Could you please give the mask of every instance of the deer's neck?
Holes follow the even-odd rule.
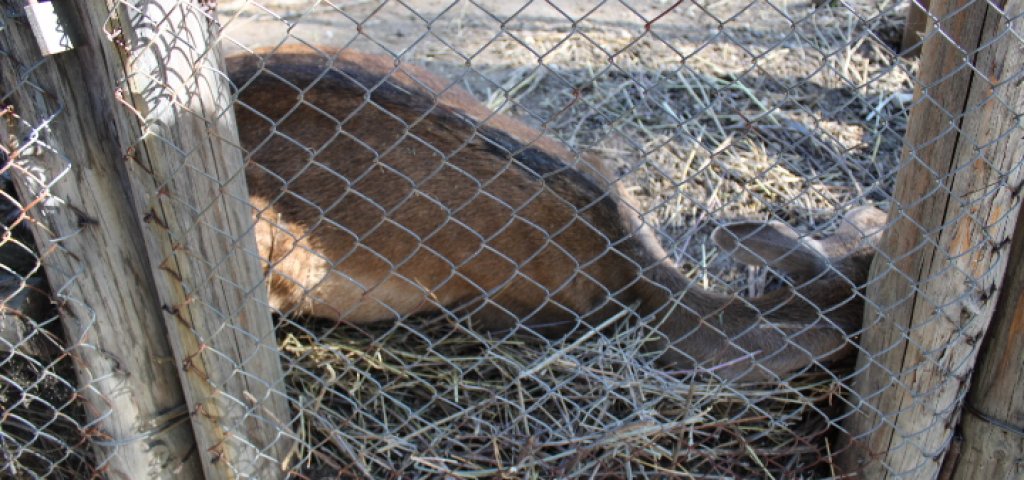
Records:
[[[797,369],[819,359],[829,358],[839,353],[846,340],[843,330],[858,323],[862,301],[852,285],[839,279],[823,279],[796,288],[784,288],[756,297],[746,297],[712,292],[688,281],[676,270],[667,265],[654,268],[646,276],[647,284],[641,287],[641,310],[664,337],[668,348],[660,360],[671,369],[687,370],[696,368],[713,371],[727,377],[763,378]]]

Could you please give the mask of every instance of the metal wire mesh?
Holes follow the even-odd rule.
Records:
[[[379,55],[394,65],[380,76],[398,84],[405,73],[424,85],[428,97],[465,87],[492,110],[513,114],[573,147],[572,160],[581,164],[580,155],[593,154],[612,162],[610,184],[633,187],[643,221],[654,226],[673,263],[705,287],[757,295],[780,284],[761,269],[739,268],[707,240],[712,229],[733,219],[782,219],[809,232],[831,228],[846,207],[885,201],[891,188],[910,96],[910,64],[895,57],[884,36],[898,34],[896,5],[851,5],[834,9],[784,8],[769,2],[727,2],[711,5],[664,2],[523,3],[465,2],[449,4],[308,2],[297,4],[221,4],[225,48],[252,53],[255,45],[306,44],[318,49],[325,76],[351,74],[329,45]],[[452,315],[360,328],[281,319],[292,397],[309,422],[300,436],[316,473],[340,472],[369,477],[398,474],[583,476],[627,473],[632,475],[705,474],[739,477],[779,475],[815,477],[828,472],[829,427],[839,412],[833,373],[815,371],[779,387],[697,381],[690,375],[669,376],[648,362],[642,346],[652,338],[651,327],[612,315],[565,339],[551,340],[529,335],[484,335],[453,319]],[[338,138],[322,143],[289,129],[288,118],[276,110],[260,120],[254,144],[280,138],[319,152],[360,149]],[[373,97],[378,78],[359,79],[368,97],[362,108],[387,110],[400,120],[386,127],[407,133],[429,150],[432,139],[416,138],[415,121]],[[317,109],[316,82],[283,78],[280,95]],[[405,63],[419,60],[448,79],[436,85]],[[340,135],[368,135],[356,119],[337,117]],[[283,189],[298,191],[302,172],[274,175]],[[295,150],[298,163],[327,176],[316,156]],[[346,171],[330,179],[359,193],[359,179]],[[325,219],[335,205],[316,200]],[[244,104],[248,87],[244,77],[239,87]],[[400,263],[389,266],[391,271],[406,276]],[[377,153],[389,148],[364,140]],[[302,291],[314,303],[322,293]],[[338,200],[342,208],[367,208]],[[398,304],[384,304],[403,318]],[[428,189],[429,177],[413,180]],[[411,179],[391,178],[395,186]]]
[[[6,141],[3,148],[2,189],[0,196],[0,216],[3,232],[0,244],[0,362],[0,411],[3,417],[0,432],[0,451],[3,475],[13,478],[73,478],[92,470],[94,459],[84,447],[93,433],[78,395],[79,389],[89,389],[88,385],[78,386],[73,366],[80,348],[88,348],[82,339],[68,340],[60,323],[57,307],[60,303],[82,301],[73,295],[74,272],[64,272],[72,279],[64,285],[49,285],[43,274],[43,264],[49,255],[60,255],[62,246],[58,241],[39,250],[27,226],[57,201],[46,194],[51,183],[63,181],[71,166],[51,178],[46,171],[32,171],[18,160],[21,155],[32,155],[47,146],[30,137],[28,141],[13,148]],[[2,113],[6,136],[29,127],[11,108]],[[11,175],[20,175],[30,189],[16,191],[11,181]],[[87,334],[93,318],[85,318],[81,331]],[[23,88],[35,88],[29,80]],[[110,414],[100,410],[99,415]]]
[[[192,308],[223,322],[213,331],[195,330],[200,351],[238,364],[237,376],[266,349],[275,349],[284,379],[246,378],[258,387],[236,396],[224,382],[208,380],[210,394],[244,407],[244,415],[224,422],[225,437],[244,439],[252,423],[280,426],[279,438],[246,444],[253,457],[272,457],[293,478],[524,477],[525,478],[692,476],[697,478],[832,478],[851,472],[833,458],[880,430],[894,429],[889,451],[931,451],[939,424],[902,425],[895,415],[916,408],[927,409],[939,391],[951,418],[967,390],[961,380],[973,359],[946,369],[956,374],[921,392],[914,381],[934,368],[945,369],[948,351],[973,351],[986,317],[987,287],[1000,279],[1005,263],[966,268],[955,261],[1004,243],[1012,231],[988,229],[1016,215],[1019,160],[1008,170],[986,162],[988,147],[1021,135],[1018,121],[992,136],[960,129],[963,118],[991,107],[1021,114],[1003,86],[1020,81],[1023,71],[998,72],[972,62],[987,48],[1020,44],[1019,12],[998,10],[1011,28],[967,51],[949,76],[974,70],[992,81],[986,98],[964,97],[965,109],[951,112],[919,80],[917,59],[899,56],[906,2],[858,1],[815,5],[771,1],[328,1],[328,0],[183,2],[178,7],[216,18],[223,27],[211,48],[199,56],[226,54],[244,169],[229,166],[210,173],[189,150],[154,184],[165,204],[195,217],[195,228],[171,239],[177,251],[211,231],[236,246],[225,258],[203,258],[189,250],[196,275],[179,279]],[[58,328],[59,311],[46,300],[90,304],[73,294],[74,272],[54,277],[46,256],[62,249],[62,241],[49,240],[37,251],[23,224],[45,215],[52,182],[70,181],[65,173],[41,178],[17,158],[47,145],[29,133],[41,128],[9,110],[6,171],[37,180],[38,188],[14,192],[5,182],[0,281],[5,306],[0,349],[3,468],[17,477],[75,476],[92,469],[101,473],[109,458],[93,458],[102,432],[92,432],[90,423],[111,414],[109,404],[81,401],[91,379],[71,369],[80,350],[92,348],[87,319],[70,339]],[[961,202],[954,216],[916,225],[922,243],[899,250],[896,238],[876,258],[871,283],[863,284],[881,223],[863,222],[847,213],[874,206],[898,215],[885,228],[916,221],[903,214],[930,202]],[[244,304],[274,314],[274,339],[235,321],[246,315],[222,309],[195,292],[242,298]],[[935,267],[907,292],[884,293],[881,278],[913,270],[901,264],[923,249],[935,249]],[[255,217],[256,252],[222,226],[215,204],[240,204]],[[934,141],[904,142],[911,109],[934,104],[949,128],[936,130]],[[952,135],[976,149],[949,172],[936,172],[926,160]],[[954,316],[941,285],[968,286],[955,302],[964,321],[954,334],[920,343],[920,334]],[[930,186],[917,204],[895,201],[896,171],[914,167]],[[207,203],[179,195],[173,186],[209,184],[209,192],[245,177],[251,196],[213,195]],[[232,279],[227,268],[236,262],[259,260],[267,282],[256,286]],[[981,226],[982,237],[967,248],[946,251],[945,234],[965,224]],[[961,172],[984,164],[1001,172],[1001,184],[955,185]],[[211,338],[231,334],[252,342],[252,354],[217,351]],[[919,478],[925,467],[884,459],[881,467],[890,477]],[[904,326],[906,304],[924,304],[933,312]],[[882,359],[899,352],[913,352],[898,372]],[[872,403],[876,397],[897,392],[906,399],[896,406]],[[886,328],[892,342],[856,344]],[[44,89],[32,83],[31,65],[17,89]],[[880,383],[851,387],[867,371]],[[44,264],[51,277],[69,283],[49,286],[42,279]],[[693,320],[688,329],[672,325],[672,315]],[[268,404],[287,401],[288,414],[280,416]],[[714,231],[733,233],[732,252]],[[852,444],[836,440],[846,432],[857,432]]]

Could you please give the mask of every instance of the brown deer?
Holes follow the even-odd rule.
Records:
[[[688,281],[671,262],[650,228],[641,221],[626,191],[599,159],[574,156],[568,148],[512,117],[492,112],[466,91],[418,67],[351,51],[289,47],[229,57],[228,70],[239,95],[236,110],[242,146],[247,151],[247,177],[255,216],[259,252],[265,263],[272,307],[284,312],[360,324],[446,310],[469,316],[474,327],[488,329],[525,328],[546,336],[562,335],[580,325],[598,323],[630,305],[660,333],[659,360],[666,369],[702,369],[729,378],[768,379],[839,355],[848,343],[845,331],[859,326],[863,305],[857,289],[864,281],[884,214],[868,206],[852,211],[832,236],[819,240],[808,239],[782,223],[742,222],[717,229],[712,238],[742,262],[774,267],[793,276],[793,286],[752,298],[710,292]]]

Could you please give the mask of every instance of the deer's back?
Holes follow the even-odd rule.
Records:
[[[477,327],[513,327],[523,323],[550,335],[564,331],[581,319],[605,319],[622,305],[639,301],[639,313],[653,320],[660,339],[645,346],[660,351],[660,362],[672,369],[704,366],[726,376],[752,378],[782,374],[842,353],[848,344],[843,329],[854,329],[864,309],[857,288],[866,275],[877,233],[886,221],[884,213],[873,208],[852,210],[833,236],[815,241],[778,222],[740,222],[715,233],[715,241],[746,263],[782,269],[798,278],[794,287],[751,298],[716,294],[690,284],[669,262],[650,229],[643,225],[624,191],[598,160],[574,156],[563,146],[511,117],[496,115],[463,90],[416,67],[404,65],[398,70],[391,59],[346,52],[297,49],[229,58],[232,82],[240,88],[237,112],[241,141],[248,154],[246,172],[255,213],[257,241],[268,274],[271,305],[286,313],[307,314],[358,323],[447,309],[473,314]]]
[[[270,275],[272,304],[281,310],[362,322],[436,310],[438,305],[488,309],[480,316],[510,323],[523,318],[569,318],[590,313],[636,278],[636,264],[657,261],[633,233],[647,234],[636,219],[622,216],[629,208],[603,180],[606,172],[594,161],[576,169],[567,149],[510,117],[494,114],[464,91],[415,67],[403,65],[400,72],[387,59],[350,52],[327,59],[319,53],[287,52],[268,56],[262,66],[254,55],[228,59],[233,83],[241,89],[237,111],[242,146],[248,151],[247,175],[253,203],[257,208],[257,238]]]

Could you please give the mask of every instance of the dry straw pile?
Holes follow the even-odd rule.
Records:
[[[679,267],[704,286],[753,295],[781,282],[765,272],[740,269],[711,247],[706,235],[720,222],[737,218],[779,218],[807,231],[826,231],[843,208],[866,203],[885,203],[898,159],[913,66],[898,59],[885,39],[901,29],[898,12],[889,3],[846,3],[843,8],[789,13],[798,21],[778,33],[743,22],[742,15],[771,7],[763,2],[752,10],[725,2],[707,6],[694,3],[690,8],[722,9],[719,32],[671,35],[657,30],[641,35],[615,29],[576,29],[568,23],[531,28],[529,16],[502,27],[518,35],[495,35],[495,23],[455,22],[434,27],[457,29],[460,41],[479,46],[481,53],[468,63],[444,44],[425,42],[406,57],[450,76],[484,99],[492,108],[523,117],[574,148],[608,158],[634,190],[647,221],[658,226]],[[595,478],[689,476],[696,478],[817,478],[834,474],[828,459],[833,436],[828,420],[841,413],[846,401],[838,381],[845,369],[814,370],[777,384],[722,384],[691,373],[659,371],[640,350],[651,334],[627,312],[555,343],[526,335],[481,336],[462,320],[445,317],[412,319],[363,329],[280,317],[279,340],[287,379],[286,392],[297,415],[293,429],[301,439],[287,460],[295,478]],[[89,456],[88,443],[66,426],[85,423],[83,418],[20,430],[7,409],[0,445],[38,445],[41,469],[22,472],[68,479],[85,470],[77,465]],[[225,24],[262,16],[277,24],[316,20],[318,14],[340,22],[338,2],[318,2],[309,15],[273,16],[268,7],[245,13],[260,2],[223,2],[220,13]],[[75,398],[69,385],[65,388],[50,402],[62,406]],[[0,398],[20,391],[37,383],[0,386]],[[379,2],[349,2],[370,12]],[[309,8],[310,1],[289,1],[288,8]],[[371,42],[355,47],[372,51],[381,45]],[[33,442],[39,434],[53,441]]]
[[[695,478],[819,478],[836,474],[828,459],[834,434],[827,420],[841,414],[846,401],[838,380],[850,367],[809,371],[782,384],[724,384],[686,373],[658,371],[639,350],[651,335],[627,313],[555,343],[526,335],[484,336],[453,318],[416,319],[365,329],[287,321],[281,339],[290,373],[289,393],[302,416],[303,447],[292,452],[296,470],[311,478],[401,478],[421,475],[454,478],[594,478],[688,476]],[[843,37],[807,37],[822,44],[785,46],[733,38],[734,43],[695,44],[683,38],[674,44],[607,33],[568,36],[563,32],[532,31],[524,41],[499,38],[468,68],[443,49],[421,51],[429,68],[445,73],[482,97],[493,109],[521,116],[577,149],[610,159],[636,194],[649,222],[658,226],[680,267],[705,286],[752,295],[784,282],[765,272],[739,268],[707,242],[707,235],[719,222],[739,218],[778,218],[809,231],[825,232],[845,207],[874,202],[884,207],[898,160],[912,65],[900,64],[884,41],[872,35],[836,50]],[[540,68],[535,52],[546,52]],[[870,25],[899,31],[898,25]]]

